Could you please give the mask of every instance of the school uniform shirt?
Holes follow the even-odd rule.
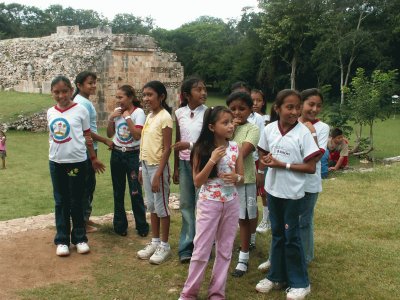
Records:
[[[345,139],[344,138],[342,143],[337,145],[332,142],[332,138],[330,136],[328,139],[327,147],[331,153],[334,152],[339,152],[340,156],[347,157],[349,154],[348,141]]]
[[[122,115],[118,117],[114,118],[115,130],[115,134],[113,138],[113,142],[116,146],[121,147],[140,147],[140,140],[135,140],[130,132],[129,127],[127,121]],[[133,123],[136,128],[143,128],[146,118],[144,110],[136,106],[130,116]]]
[[[320,151],[315,142],[308,128],[297,121],[287,132],[283,132],[279,124],[278,120],[267,125],[262,133],[258,146],[262,151],[271,152],[274,158],[284,163],[297,164],[305,162],[320,153]],[[278,168],[268,168],[264,187],[266,191],[273,196],[280,198],[296,200],[301,198],[305,195],[304,186],[306,177],[304,173]]]
[[[162,154],[164,150],[162,131],[165,127],[173,128],[173,122],[171,116],[164,108],[155,115],[151,113],[147,116],[142,132],[142,136],[140,146],[140,160],[145,162],[150,165],[158,165],[161,160]]]
[[[95,133],[99,132],[97,130],[97,114],[94,106],[92,102],[88,99],[84,97],[79,94],[77,94],[74,99],[73,101],[85,107],[87,110],[89,114],[90,124],[90,128],[91,132]],[[97,141],[93,141],[94,150],[98,148]]]
[[[205,105],[201,105],[192,110],[188,107],[190,106],[185,106],[178,109],[175,112],[176,119],[179,125],[180,133],[180,140],[183,142],[190,142],[195,143],[199,137],[202,127],[204,114],[207,108]],[[179,159],[189,161],[191,152],[189,149],[179,151]]]
[[[244,124],[237,126],[235,130],[233,140],[240,145],[247,142],[253,145],[255,150],[258,144],[260,135],[259,130],[257,126],[248,122]],[[244,184],[251,183],[256,183],[255,164],[251,153],[244,159]]]
[[[49,129],[49,160],[58,163],[71,163],[82,162],[87,159],[85,139],[83,135],[84,132],[90,132],[89,117],[88,111],[82,106],[76,103],[75,102],[72,106],[64,110],[59,109],[57,106],[51,107],[47,112],[47,118]]]
[[[258,113],[254,112],[250,114],[247,120],[250,123],[256,125],[259,129],[260,134],[264,129],[265,127],[265,122],[263,116]],[[258,152],[256,151],[254,151],[252,155],[255,162],[256,161],[258,160]]]
[[[316,162],[316,172],[313,174],[306,174],[305,192],[312,193],[318,193],[322,191],[321,167],[321,161]],[[316,131],[318,144],[321,152],[325,153],[329,136],[329,130],[330,132],[329,126],[325,123],[317,119],[313,124]]]

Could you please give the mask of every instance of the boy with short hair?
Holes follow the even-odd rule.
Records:
[[[349,154],[348,141],[343,135],[343,131],[338,128],[334,128],[331,132],[328,142],[327,147],[329,151],[329,171],[334,171],[346,168],[348,164],[348,156]]]

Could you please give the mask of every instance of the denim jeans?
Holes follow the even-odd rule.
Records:
[[[147,234],[149,230],[149,225],[146,220],[145,209],[141,186],[138,180],[139,166],[139,151],[131,151],[123,152],[116,150],[112,150],[110,161],[113,188],[114,202],[114,217],[113,221],[114,231],[119,234],[121,234],[127,231],[128,225],[124,203],[125,190],[126,186],[126,181],[127,179],[129,189],[132,208],[133,213],[136,225],[136,229],[139,234]]]
[[[313,224],[314,210],[318,197],[318,193],[308,193],[306,192],[304,197],[300,201],[300,229],[301,239],[305,255],[305,259],[307,264],[308,264],[313,260],[314,256],[314,240],[313,236],[314,228]]]
[[[300,204],[299,200],[284,199],[275,197],[267,193],[269,207],[272,235],[272,244],[270,257],[271,261],[271,267],[267,276],[268,279],[274,282],[287,282],[290,287],[295,288],[303,288],[309,285],[308,275],[302,246],[300,238],[299,220]]]
[[[70,243],[75,244],[82,242],[87,242],[86,231],[85,232],[83,206],[86,170],[87,166],[86,161],[77,163],[66,163],[60,164],[49,160],[50,175],[52,180],[54,197],[55,203],[55,210],[56,234],[54,240],[55,245],[61,244],[70,245]],[[72,218],[72,232],[70,221]]]
[[[180,197],[180,208],[182,216],[182,224],[178,249],[179,257],[192,257],[193,247],[194,247],[193,242],[195,235],[195,225],[196,221],[195,217],[195,213],[198,191],[196,191],[193,181],[192,172],[192,168],[189,161],[179,160],[179,175]]]
[[[85,222],[89,221],[92,211],[92,206],[93,196],[96,186],[96,175],[91,162],[90,158],[88,158],[86,162],[87,164],[87,171],[85,179],[85,193],[84,200],[85,198],[84,205],[84,218]],[[96,154],[97,156],[97,150],[95,150]]]

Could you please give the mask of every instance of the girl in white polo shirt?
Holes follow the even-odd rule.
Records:
[[[176,119],[176,143],[172,146],[174,150],[174,167],[173,180],[175,184],[179,184],[180,194],[180,208],[182,216],[182,224],[178,250],[181,263],[189,263],[193,250],[193,241],[195,234],[195,211],[197,199],[196,194],[196,190],[193,182],[192,171],[190,160],[191,151],[200,134],[203,123],[204,112],[208,109],[204,104],[207,98],[207,92],[205,84],[200,78],[194,77],[190,77],[182,83],[181,90],[181,103],[180,108],[175,111]]]
[[[87,169],[86,158],[88,149],[93,168],[97,172],[103,172],[105,167],[97,158],[94,150],[90,132],[89,115],[85,107],[71,101],[73,90],[70,80],[63,76],[57,76],[51,83],[51,89],[52,97],[58,103],[47,111],[47,118],[49,129],[49,164],[55,202],[56,235],[54,241],[57,246],[56,254],[60,256],[65,256],[69,255],[69,247],[70,243],[75,244],[78,252],[82,254],[90,251],[87,240],[85,228],[83,206],[85,187],[85,178]],[[70,219],[72,219],[72,232],[70,226]]]
[[[257,284],[256,291],[266,293],[273,289],[281,288],[287,283],[289,287],[287,294],[287,299],[301,299],[311,292],[303,250],[300,238],[299,223],[299,201],[304,195],[305,173],[313,174],[316,170],[316,164],[314,157],[321,153],[317,146],[309,129],[298,121],[301,111],[301,101],[299,93],[293,90],[284,90],[279,92],[274,104],[274,111],[277,115],[277,120],[267,125],[262,134],[258,145],[261,165],[267,166],[269,169],[266,175],[265,188],[269,205],[272,236],[271,267],[267,276]]]
[[[148,236],[149,226],[146,220],[145,209],[141,185],[138,180],[139,172],[139,152],[142,129],[146,118],[144,112],[141,108],[140,102],[137,98],[133,87],[129,85],[124,85],[119,87],[116,93],[116,108],[110,116],[107,128],[107,137],[113,137],[114,146],[112,150],[110,161],[114,200],[114,216],[113,221],[114,231],[121,236],[127,236],[128,223],[125,210],[124,201],[126,182],[127,180],[128,184],[131,203],[137,233],[143,237]]]
[[[140,147],[141,171],[139,175],[142,179],[147,201],[147,208],[151,215],[152,241],[143,249],[137,252],[137,256],[141,259],[148,259],[151,264],[161,264],[170,256],[171,252],[170,246],[168,242],[170,222],[170,214],[168,206],[170,174],[168,161],[171,150],[172,130],[173,126],[170,107],[166,104],[167,95],[167,91],[164,85],[159,81],[149,81],[143,88],[143,101],[150,111],[144,126]]]

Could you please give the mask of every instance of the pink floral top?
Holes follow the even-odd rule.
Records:
[[[233,184],[226,184],[219,176],[214,178],[209,178],[206,183],[201,186],[199,194],[199,200],[207,200],[225,202],[231,201],[238,197],[236,186]],[[235,170],[236,162],[239,152],[237,143],[231,140],[226,150],[226,155],[218,161],[217,166],[218,175],[222,173],[229,173]]]

